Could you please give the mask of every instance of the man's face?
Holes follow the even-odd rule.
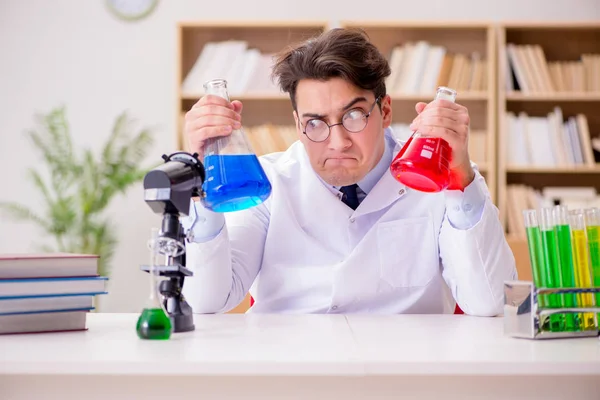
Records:
[[[304,145],[313,168],[318,175],[327,183],[336,186],[343,186],[353,184],[361,180],[379,161],[384,151],[384,129],[391,124],[391,104],[389,96],[380,99],[382,107],[380,109],[372,92],[360,89],[340,78],[334,78],[326,81],[302,80],[298,83],[296,94],[297,111],[293,111],[298,133],[301,141]],[[331,125],[340,123],[344,117],[346,127],[361,126],[358,110],[366,114],[370,112],[365,128],[358,132],[352,132],[342,125],[332,127],[329,137],[321,142],[313,142],[302,131],[310,132],[313,127],[328,128],[321,121]]]

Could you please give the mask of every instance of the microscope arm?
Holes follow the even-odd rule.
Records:
[[[194,330],[192,309],[183,297],[182,292],[185,277],[194,275],[186,267],[185,243],[192,230],[188,229],[186,234],[179,215],[188,215],[192,197],[202,196],[202,187],[205,177],[205,170],[197,155],[184,152],[177,152],[169,156],[163,155],[164,163],[148,172],[144,179],[144,199],[153,211],[163,215],[159,236],[152,245],[152,250],[165,256],[165,265],[155,267],[160,275],[169,278],[160,283],[159,290],[164,299],[163,304],[167,313],[173,322],[174,332],[182,332]],[[148,272],[149,268],[141,267]]]

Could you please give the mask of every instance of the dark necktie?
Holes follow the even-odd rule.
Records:
[[[343,194],[342,201],[347,205],[354,210],[358,207],[359,203],[357,192],[358,184],[352,184],[354,185],[344,186],[339,189]]]

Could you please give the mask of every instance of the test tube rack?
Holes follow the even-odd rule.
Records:
[[[551,308],[541,307],[538,300],[540,295],[576,293],[600,293],[600,287],[580,288],[536,288],[532,281],[508,281],[504,283],[504,334],[511,337],[533,339],[545,339],[590,337],[599,336],[599,330],[565,331],[555,332],[542,330],[543,321],[553,314],[580,313],[586,312],[595,313],[600,313],[600,307],[585,307]]]

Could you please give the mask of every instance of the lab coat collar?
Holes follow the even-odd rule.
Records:
[[[403,184],[396,180],[388,169],[383,175],[368,195],[363,200],[355,211],[352,216],[357,217],[379,211],[392,205],[407,194],[408,188]],[[394,152],[394,157],[398,153],[399,149]]]
[[[395,179],[391,173],[388,165],[382,175],[360,204],[357,209],[352,212],[351,217],[357,217],[381,210],[392,205],[398,200],[407,194],[409,188]],[[396,140],[391,128],[385,129],[386,151],[392,150],[392,156],[390,162],[394,159],[401,149],[404,144]],[[329,185],[310,167],[310,179],[315,179],[321,183],[321,188],[330,192],[339,199],[341,199],[341,194],[338,189],[333,186]],[[302,147],[301,156],[305,165],[311,165],[303,145]]]
[[[390,206],[405,195],[409,188],[395,179],[391,173],[388,165],[385,171],[372,189],[360,204],[353,214],[353,217],[357,217],[381,210]],[[386,145],[392,149],[392,156],[390,162],[393,160],[402,148],[403,143],[396,141],[391,130],[386,129],[385,135]]]

